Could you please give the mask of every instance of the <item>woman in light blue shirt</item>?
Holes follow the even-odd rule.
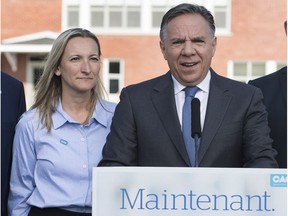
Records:
[[[64,32],[55,40],[44,67],[43,73],[36,87],[36,93],[35,102],[30,110],[23,115],[17,126],[14,141],[13,158],[8,208],[10,216],[32,216],[36,215],[49,216],[91,215],[92,195],[92,168],[97,166],[102,157],[102,149],[109,131],[115,107],[115,104],[104,100],[104,89],[99,75],[101,63],[100,58],[101,53],[99,41],[96,36],[87,30],[78,28],[74,28]]]

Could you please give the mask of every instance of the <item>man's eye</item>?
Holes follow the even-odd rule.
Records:
[[[172,44],[181,44],[183,42],[181,41],[176,41],[172,42]]]
[[[196,39],[192,42],[200,44],[201,43],[205,43],[205,40],[201,39]]]
[[[97,62],[101,60],[97,57],[92,57],[90,58],[92,61],[96,61]]]

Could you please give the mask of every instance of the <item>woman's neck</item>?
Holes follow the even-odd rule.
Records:
[[[92,113],[90,109],[91,109],[90,104],[90,97],[85,97],[81,96],[77,97],[78,96],[70,97],[66,95],[67,96],[62,96],[61,100],[63,109],[67,114],[75,120],[83,124],[84,123],[87,121],[88,117],[90,118]]]

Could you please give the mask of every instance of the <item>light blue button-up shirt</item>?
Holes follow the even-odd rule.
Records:
[[[22,117],[16,127],[13,150],[13,159],[10,186],[9,203],[8,201],[9,211],[11,216],[20,216],[28,215],[31,206],[36,206],[40,208],[49,207],[69,208],[86,207],[91,207],[92,203],[92,168],[97,166],[102,157],[102,148],[106,141],[106,137],[110,131],[110,127],[116,104],[102,100],[96,102],[96,108],[88,124],[84,125],[74,120],[64,112],[60,101],[58,104],[57,109],[52,115],[53,125],[49,134],[47,130],[40,122],[38,113],[35,109],[27,111]]]

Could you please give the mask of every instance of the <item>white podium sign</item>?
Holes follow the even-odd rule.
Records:
[[[261,169],[239,168],[185,168],[151,167],[98,167],[93,170],[92,216],[219,216],[287,216],[287,169]]]

